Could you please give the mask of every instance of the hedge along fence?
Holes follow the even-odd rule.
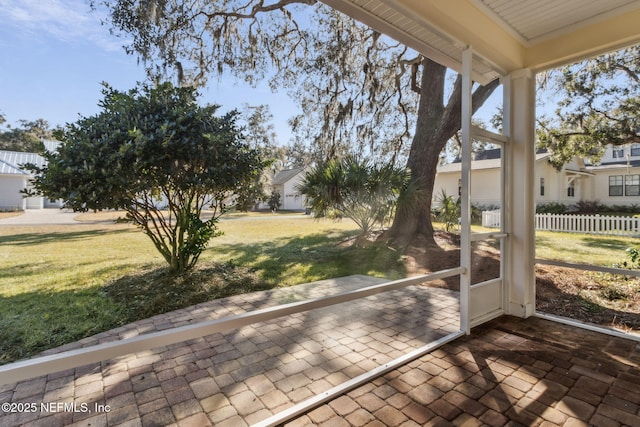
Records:
[[[536,214],[535,218],[536,230],[567,232],[589,234],[612,235],[636,237],[640,237],[640,218],[632,217],[606,216],[597,214],[593,215],[549,214]],[[496,228],[500,227],[500,210],[494,211],[484,211],[482,217],[482,223],[483,227]]]

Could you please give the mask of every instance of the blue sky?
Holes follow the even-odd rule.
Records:
[[[127,55],[122,47],[125,41],[109,34],[108,28],[100,25],[100,15],[91,11],[85,0],[0,0],[0,110],[10,124],[15,125],[19,119],[34,120],[40,118],[47,120],[52,127],[76,121],[79,115],[88,116],[98,112],[97,104],[101,97],[101,82],[105,81],[116,89],[127,90],[145,78],[143,67],[138,65],[136,57]],[[296,113],[295,104],[284,94],[273,94],[266,85],[255,89],[237,83],[231,78],[224,78],[219,81],[213,78],[206,89],[201,90],[203,102],[222,105],[221,112],[241,107],[245,102],[252,105],[269,104],[274,118],[274,122],[281,144],[288,142],[289,136],[287,120]]]
[[[47,120],[52,127],[76,121],[80,115],[88,116],[98,112],[97,104],[101,97],[101,82],[105,81],[116,89],[125,90],[131,88],[145,77],[143,67],[138,65],[136,57],[127,55],[122,47],[127,42],[109,34],[108,28],[100,24],[100,14],[90,10],[86,0],[0,0],[0,110],[10,124],[15,125],[19,119],[32,120],[41,118]],[[237,82],[231,77],[219,79],[213,78],[206,89],[201,90],[203,102],[220,104],[223,112],[236,108],[240,109],[245,102],[253,105],[268,104],[274,117],[273,123],[281,145],[287,144],[291,135],[286,121],[298,112],[296,106],[284,93],[274,94],[265,84],[255,89]],[[484,109],[481,118],[485,119],[495,112],[495,106],[501,97],[497,93]]]

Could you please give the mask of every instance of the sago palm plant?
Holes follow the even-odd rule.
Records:
[[[336,159],[317,165],[309,172],[299,188],[300,192],[305,195],[308,204],[316,217],[325,217],[334,212],[341,216],[352,219],[361,230],[361,236],[366,237],[374,230],[377,223],[381,228],[386,221],[390,219],[401,190],[407,186],[409,179],[408,171],[388,165],[378,165],[366,160],[360,160],[353,157],[349,157],[342,159]]]

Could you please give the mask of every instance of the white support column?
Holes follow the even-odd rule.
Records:
[[[460,253],[460,265],[464,270],[460,277],[460,327],[466,334],[470,334],[470,313],[471,253],[471,200],[470,196],[471,180],[471,128],[472,106],[472,84],[471,75],[473,55],[471,48],[467,48],[462,55],[461,134],[462,143],[461,150],[462,157],[461,168],[461,230]]]
[[[513,173],[511,168],[513,163],[508,159],[512,150],[510,142],[502,146],[501,195],[501,203],[500,218],[501,232],[508,236],[512,235],[511,217],[506,213],[512,211],[511,202],[509,195],[513,192],[512,188],[511,177]],[[509,313],[509,307],[510,303],[508,285],[510,282],[510,267],[507,262],[511,249],[510,238],[502,239],[500,248],[501,260],[500,265],[503,282],[502,306],[505,313]],[[511,112],[509,107],[510,103],[511,85],[511,76],[501,76],[501,82],[503,89],[502,130],[502,134],[509,140],[511,128]]]
[[[535,313],[535,196],[534,192],[535,142],[535,75],[529,68],[510,73],[504,92],[505,130],[510,140],[506,158],[506,168],[508,176],[506,177],[507,189],[505,204],[505,212],[506,232],[510,235],[504,255],[507,298],[508,304],[505,308],[507,313],[519,317],[529,317]]]

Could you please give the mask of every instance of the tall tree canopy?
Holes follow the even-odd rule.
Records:
[[[153,88],[145,86],[124,93],[105,86],[100,113],[79,120],[65,129],[63,142],[54,153],[46,153],[47,165],[41,168],[34,165],[27,166],[35,173],[34,186],[38,191],[53,199],[63,199],[66,207],[79,211],[111,209],[125,209],[130,220],[144,231],[168,263],[171,271],[183,272],[193,267],[210,239],[217,234],[216,224],[228,196],[260,172],[264,165],[243,140],[236,124],[236,113],[232,112],[220,117],[214,116],[218,106],[210,105],[202,107],[197,104],[195,90],[163,84]],[[201,214],[205,207],[214,210],[211,218],[203,221]]]
[[[542,117],[538,134],[539,144],[552,152],[552,161],[556,167],[560,167],[577,155],[597,162],[602,155],[607,144],[620,145],[640,141],[640,46],[635,46],[558,69],[550,73],[544,84],[560,96],[560,101],[553,117]]]
[[[256,175],[254,179],[241,188],[237,195],[236,208],[242,211],[246,211],[250,209],[257,209],[260,202],[266,201],[270,192],[271,177],[277,168],[284,163],[285,149],[277,144],[277,138],[272,121],[273,117],[268,105],[251,106],[245,103],[242,114],[245,124],[244,128],[245,140],[250,147],[260,153],[261,157],[270,160],[261,173]]]
[[[447,69],[442,66],[315,0],[222,0],[209,2],[174,0],[92,0],[95,6],[106,6],[110,11],[110,25],[133,40],[126,49],[141,56],[151,76],[176,74],[179,80],[188,84],[203,84],[211,74],[230,72],[250,84],[267,77],[272,88],[286,88],[300,103],[303,113],[290,121],[299,141],[313,142],[315,158],[327,160],[351,153],[390,162],[406,162],[413,182],[424,190],[418,203],[413,203],[414,209],[398,209],[389,236],[404,244],[419,235],[433,243],[433,228],[430,215],[431,197],[440,151],[460,127],[461,79],[456,79],[447,90]],[[497,86],[498,81],[475,88],[473,108],[478,109]]]

